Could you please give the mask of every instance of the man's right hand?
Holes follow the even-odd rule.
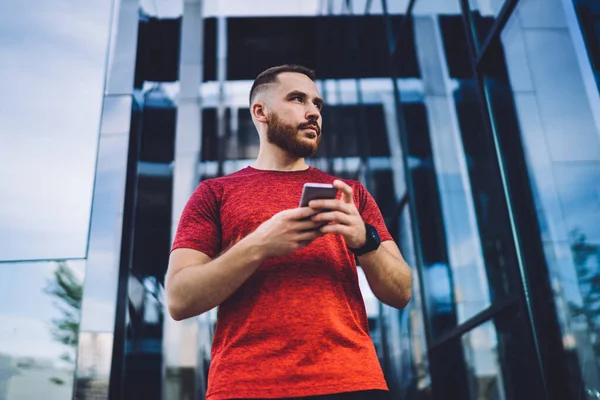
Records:
[[[320,211],[307,207],[300,207],[279,212],[263,223],[253,232],[249,235],[257,242],[265,258],[281,256],[292,253],[307,246],[316,239],[324,235],[318,228],[322,225],[322,222],[316,222],[309,219]]]

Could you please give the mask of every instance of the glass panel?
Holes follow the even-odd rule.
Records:
[[[97,147],[103,96],[110,20],[111,2],[98,0],[84,3],[72,0],[64,0],[60,5],[42,0],[36,0],[26,3],[16,0],[10,0],[2,5],[3,11],[0,15],[0,51],[3,60],[0,66],[0,93],[11,94],[0,96],[0,133],[0,185],[3,189],[0,204],[0,260],[17,260],[82,258],[86,256],[87,241]]]
[[[456,114],[456,119],[464,152],[465,162],[469,177],[470,199],[474,206],[482,254],[489,284],[489,297],[493,300],[519,288],[518,266],[506,201],[499,168],[496,159],[493,139],[486,132],[484,121],[480,116],[481,111],[476,82],[464,68],[464,60],[460,61],[453,54],[466,55],[465,31],[459,16],[441,16],[439,20],[448,69],[453,86],[453,104]],[[483,297],[477,296],[479,302]]]
[[[176,109],[168,94],[162,86],[157,85],[145,93],[145,97],[142,114],[142,127],[143,131],[141,139],[139,160],[148,162],[159,163],[170,163],[174,160],[175,142],[175,129],[177,117]]]
[[[4,400],[36,399],[67,400],[72,399],[76,355],[79,335],[80,309],[82,296],[85,261],[46,261],[33,263],[0,263],[0,398]]]
[[[464,154],[460,154],[468,175],[468,184],[460,182],[457,190],[457,183],[449,179],[445,193],[445,211],[450,217],[452,229],[456,231],[453,236],[456,246],[468,246],[455,253],[463,266],[468,266],[468,271],[457,271],[457,279],[461,288],[471,288],[460,294],[467,297],[463,314],[470,316],[477,308],[481,309],[486,304],[489,290],[489,299],[494,299],[509,293],[519,286],[517,262],[499,168],[495,160],[495,152],[492,138],[487,135],[484,122],[480,116],[480,104],[477,94],[477,86],[468,69],[468,55],[464,28],[460,16],[439,16],[439,25],[450,82],[452,115],[447,118],[447,125],[455,123]],[[469,240],[479,242],[481,247],[481,255],[489,284],[489,289],[481,282],[479,294],[471,284],[477,275],[481,276],[484,269],[478,258],[476,249],[468,250]],[[467,219],[470,207],[474,208],[476,224],[472,228]],[[472,237],[474,228],[478,230],[479,237]],[[460,165],[458,157],[455,168]],[[468,195],[463,198],[463,192]]]
[[[312,16],[320,14],[331,14],[336,15],[359,14],[368,13],[377,15],[382,14],[383,10],[381,1],[364,0],[355,0],[351,1],[345,0],[314,1],[282,3],[278,0],[259,0],[252,4],[242,1],[236,1],[220,3],[209,1],[203,3],[203,14],[208,17],[219,16],[264,16],[279,17],[304,15],[305,16]],[[404,13],[411,0],[387,0],[388,13],[397,14]],[[143,3],[151,3],[151,0],[144,0]]]
[[[522,26],[529,28],[566,28],[566,21],[564,13],[563,5],[561,0],[546,0],[542,2],[538,0],[524,0],[519,2],[518,6],[515,12]]]
[[[77,363],[77,377],[75,393],[74,399],[108,399],[109,383],[113,350],[113,333],[105,333],[81,331],[80,336]]]
[[[491,322],[487,322],[464,335],[462,339],[463,350],[469,371],[470,389],[471,399],[476,400],[500,400],[506,398],[504,391],[502,375],[500,363],[498,357],[498,339],[496,333],[494,324]]]
[[[460,337],[456,336],[449,339],[438,347],[429,350],[429,357],[431,361],[431,370],[432,380],[433,398],[437,400],[454,399],[469,399],[469,389],[467,375],[467,366],[461,344]]]
[[[583,236],[574,236],[570,242],[549,242],[545,244],[545,250],[551,272],[552,286],[555,293],[559,319],[563,327],[562,335],[564,348],[568,355],[568,367],[572,377],[582,376],[580,381],[584,386],[584,391],[593,398],[600,392],[600,316],[598,312],[600,303],[600,244],[596,242],[590,242]]]
[[[441,207],[441,217],[443,226],[434,230],[444,229],[446,235],[448,264],[446,268],[440,264],[430,269],[431,278],[427,279],[426,289],[432,297],[439,297],[428,310],[429,319],[443,318],[441,314],[456,315],[444,328],[438,331],[433,325],[431,333],[435,336],[467,320],[490,305],[490,296],[473,200],[471,196],[472,189],[468,179],[467,159],[461,148],[461,134],[457,119],[454,92],[456,85],[450,78],[444,64],[450,57],[455,68],[451,72],[468,75],[469,65],[468,52],[443,52],[443,38],[440,33],[451,35],[450,39],[458,48],[466,46],[460,15],[445,17],[442,33],[436,16],[419,15],[414,17],[414,25],[418,56],[422,69],[426,114],[425,121],[415,126],[409,122],[418,114],[417,110],[406,110],[407,128],[416,129],[423,144],[428,134],[431,144],[431,161],[426,160],[425,164],[434,164]],[[415,191],[425,192],[427,185],[417,185]],[[424,237],[424,242],[431,242],[430,237]],[[426,193],[428,200],[433,197]],[[423,249],[429,247],[424,244]]]
[[[600,23],[600,3],[595,0],[573,0],[577,20],[578,20],[585,45],[591,63],[591,67],[593,71],[598,89],[600,89],[600,31],[598,27]]]
[[[138,28],[139,8],[138,0],[119,0],[114,10],[113,14],[111,38],[111,46],[108,64],[108,69],[105,93],[108,95],[116,95],[131,94],[133,91],[133,86],[135,67]]]
[[[163,326],[165,305],[163,288],[171,241],[171,230],[173,177],[155,173],[148,169],[144,174],[137,177],[134,218],[132,230],[133,236],[132,260],[129,271],[126,327],[125,334],[115,333],[115,341],[125,342],[124,360],[122,372],[124,398],[131,399],[138,397],[150,400],[160,400],[164,385],[162,380],[163,362]],[[161,149],[166,137],[157,135],[155,129],[144,124],[141,134],[142,150],[145,142],[148,148]],[[153,106],[150,113],[156,113],[162,109]],[[173,129],[167,124],[162,123],[163,128]],[[148,112],[148,103],[145,104],[144,113]],[[139,157],[144,159],[143,150]],[[175,138],[171,137],[171,146]],[[172,109],[173,116],[176,109]]]
[[[432,398],[432,386],[429,363],[425,322],[423,314],[423,300],[420,290],[419,277],[418,273],[413,273],[413,296],[408,306],[403,310],[398,310],[382,305],[379,310],[378,323],[381,327],[382,354],[381,358],[387,381],[393,398],[402,398],[418,400],[427,400]],[[397,237],[400,249],[409,265],[416,265],[410,229],[410,213],[406,203],[400,207],[397,218],[391,218],[388,222],[388,227],[392,236]]]
[[[461,6],[460,1],[432,0],[416,0],[413,10],[413,15],[415,16],[437,14],[443,15],[444,14],[448,14],[461,15]]]
[[[494,123],[500,144],[507,154],[523,145],[526,165],[515,163],[510,156],[506,157],[507,175],[511,177],[524,176],[522,170],[527,168],[529,180],[522,183],[531,185],[544,245],[545,257],[549,272],[549,282],[532,282],[532,293],[547,287],[544,297],[554,296],[556,315],[548,308],[538,312],[538,318],[558,319],[559,326],[545,337],[556,335],[556,353],[564,350],[561,366],[565,370],[560,375],[570,398],[583,398],[582,389],[593,398],[600,389],[599,360],[595,354],[598,347],[597,319],[594,313],[596,299],[600,241],[600,133],[586,89],[581,62],[589,62],[577,58],[575,44],[565,24],[565,7],[556,0],[543,5],[535,1],[525,0],[520,2],[501,35],[500,41],[492,45],[489,59],[495,61],[484,66],[484,80]],[[533,268],[545,268],[542,264],[528,266],[528,274],[537,275]],[[519,201],[518,195],[514,194],[515,202]]]
[[[381,16],[361,16],[340,17],[322,16],[317,18],[231,18],[227,24],[227,78],[231,80],[252,80],[266,65],[278,65],[282,60],[315,68],[320,79],[350,79],[360,77],[388,77],[388,46],[386,42],[386,25]],[[414,52],[412,32],[408,29],[396,43],[395,57],[402,77],[419,77],[419,71]],[[389,22],[397,31],[404,23],[404,15],[392,15]],[[361,58],[356,58],[355,54],[361,54]],[[376,41],[369,38],[381,38]]]
[[[94,203],[89,242],[87,278],[85,284],[85,296],[82,308],[82,329],[87,331],[112,332],[115,324],[115,306],[117,302],[116,296],[119,277],[119,266],[124,203],[128,144],[129,138],[127,134],[102,135],[100,147],[95,187]]]
[[[575,234],[586,238],[587,242],[600,244],[600,162],[592,163],[555,163],[554,168],[554,174],[560,203],[562,207],[566,228],[571,236]]]
[[[507,0],[469,0],[469,5],[471,17],[474,26],[476,39],[479,44],[482,44],[487,38],[491,31],[491,29],[502,8]]]

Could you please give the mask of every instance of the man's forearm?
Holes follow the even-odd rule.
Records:
[[[170,313],[174,319],[179,320],[199,315],[219,305],[235,292],[259,267],[264,259],[258,246],[250,235],[237,243],[226,252],[218,257],[205,264],[189,266],[183,269],[169,279]]]
[[[405,307],[410,300],[412,295],[412,274],[410,268],[404,260],[401,255],[395,255],[390,250],[386,249],[383,244],[375,251],[371,252],[359,257],[359,262],[364,271],[371,289],[377,298],[384,303],[390,306],[400,309]]]

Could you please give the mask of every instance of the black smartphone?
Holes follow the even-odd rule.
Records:
[[[299,205],[299,207],[304,207],[308,206],[309,202],[313,200],[322,199],[335,199],[337,195],[338,190],[331,184],[315,183],[305,183],[303,189]]]

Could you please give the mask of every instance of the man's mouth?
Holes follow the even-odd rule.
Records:
[[[313,126],[304,126],[306,127],[302,127],[301,129],[306,130],[311,130],[316,134],[318,135],[319,132],[317,127]]]

